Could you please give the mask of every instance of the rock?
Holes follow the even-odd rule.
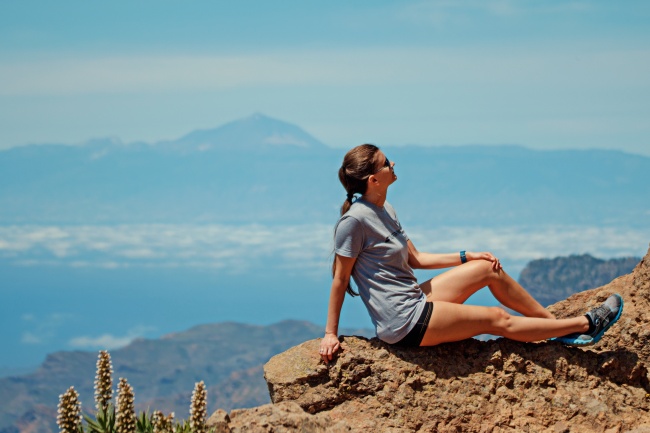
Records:
[[[213,433],[231,433],[231,429],[229,428],[230,418],[227,412],[221,409],[219,409],[210,416],[206,422],[208,429],[214,429]]]
[[[472,339],[428,348],[393,348],[375,338],[342,337],[342,353],[327,366],[318,357],[319,340],[310,340],[272,358],[263,368],[273,404],[231,412],[229,427],[234,432],[438,432],[639,432],[647,431],[650,420],[650,388],[647,368],[650,359],[650,251],[631,274],[616,279],[607,285],[575,295],[549,308],[559,317],[581,314],[604,300],[610,293],[619,292],[625,300],[625,309],[622,317],[597,346],[586,348],[570,348],[555,342],[521,343],[505,339],[482,341]]]
[[[307,413],[297,404],[293,402],[283,402],[278,404],[268,404],[251,409],[235,410],[231,411],[230,432],[235,433],[279,433],[290,432],[313,433],[342,433],[351,431],[344,421],[337,422],[325,415],[312,415]]]

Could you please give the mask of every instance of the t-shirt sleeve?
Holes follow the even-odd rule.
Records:
[[[359,255],[363,247],[364,237],[363,226],[358,220],[353,217],[343,217],[338,223],[335,229],[335,246],[334,250],[336,254],[346,257],[355,258]]]

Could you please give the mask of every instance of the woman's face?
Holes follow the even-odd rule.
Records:
[[[381,182],[386,182],[388,186],[398,179],[394,171],[394,167],[395,163],[387,158],[381,150],[376,153],[376,173],[373,175],[378,178]]]

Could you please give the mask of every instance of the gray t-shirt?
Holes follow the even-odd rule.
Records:
[[[352,277],[375,326],[377,337],[388,343],[396,343],[406,336],[415,325],[426,303],[426,297],[419,287],[412,269],[408,263],[408,238],[401,226],[393,208],[387,201],[382,208],[362,199],[358,199],[340,219],[335,227],[335,253],[341,256],[357,258],[352,272]]]

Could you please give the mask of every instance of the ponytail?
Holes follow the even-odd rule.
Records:
[[[354,194],[349,192],[348,191],[346,200],[343,203],[340,210],[340,215],[343,216],[350,208],[353,203],[354,195]]]
[[[347,194],[346,199],[342,205],[340,211],[341,216],[348,212],[353,203],[354,195],[358,194],[362,195],[366,193],[368,179],[376,170],[375,156],[379,148],[371,144],[364,144],[354,148],[347,153],[344,158],[343,163],[338,172],[339,179]],[[349,283],[346,292],[352,296],[357,296],[360,294],[353,290]],[[332,268],[332,276],[334,277],[336,269],[336,257],[334,257]]]

